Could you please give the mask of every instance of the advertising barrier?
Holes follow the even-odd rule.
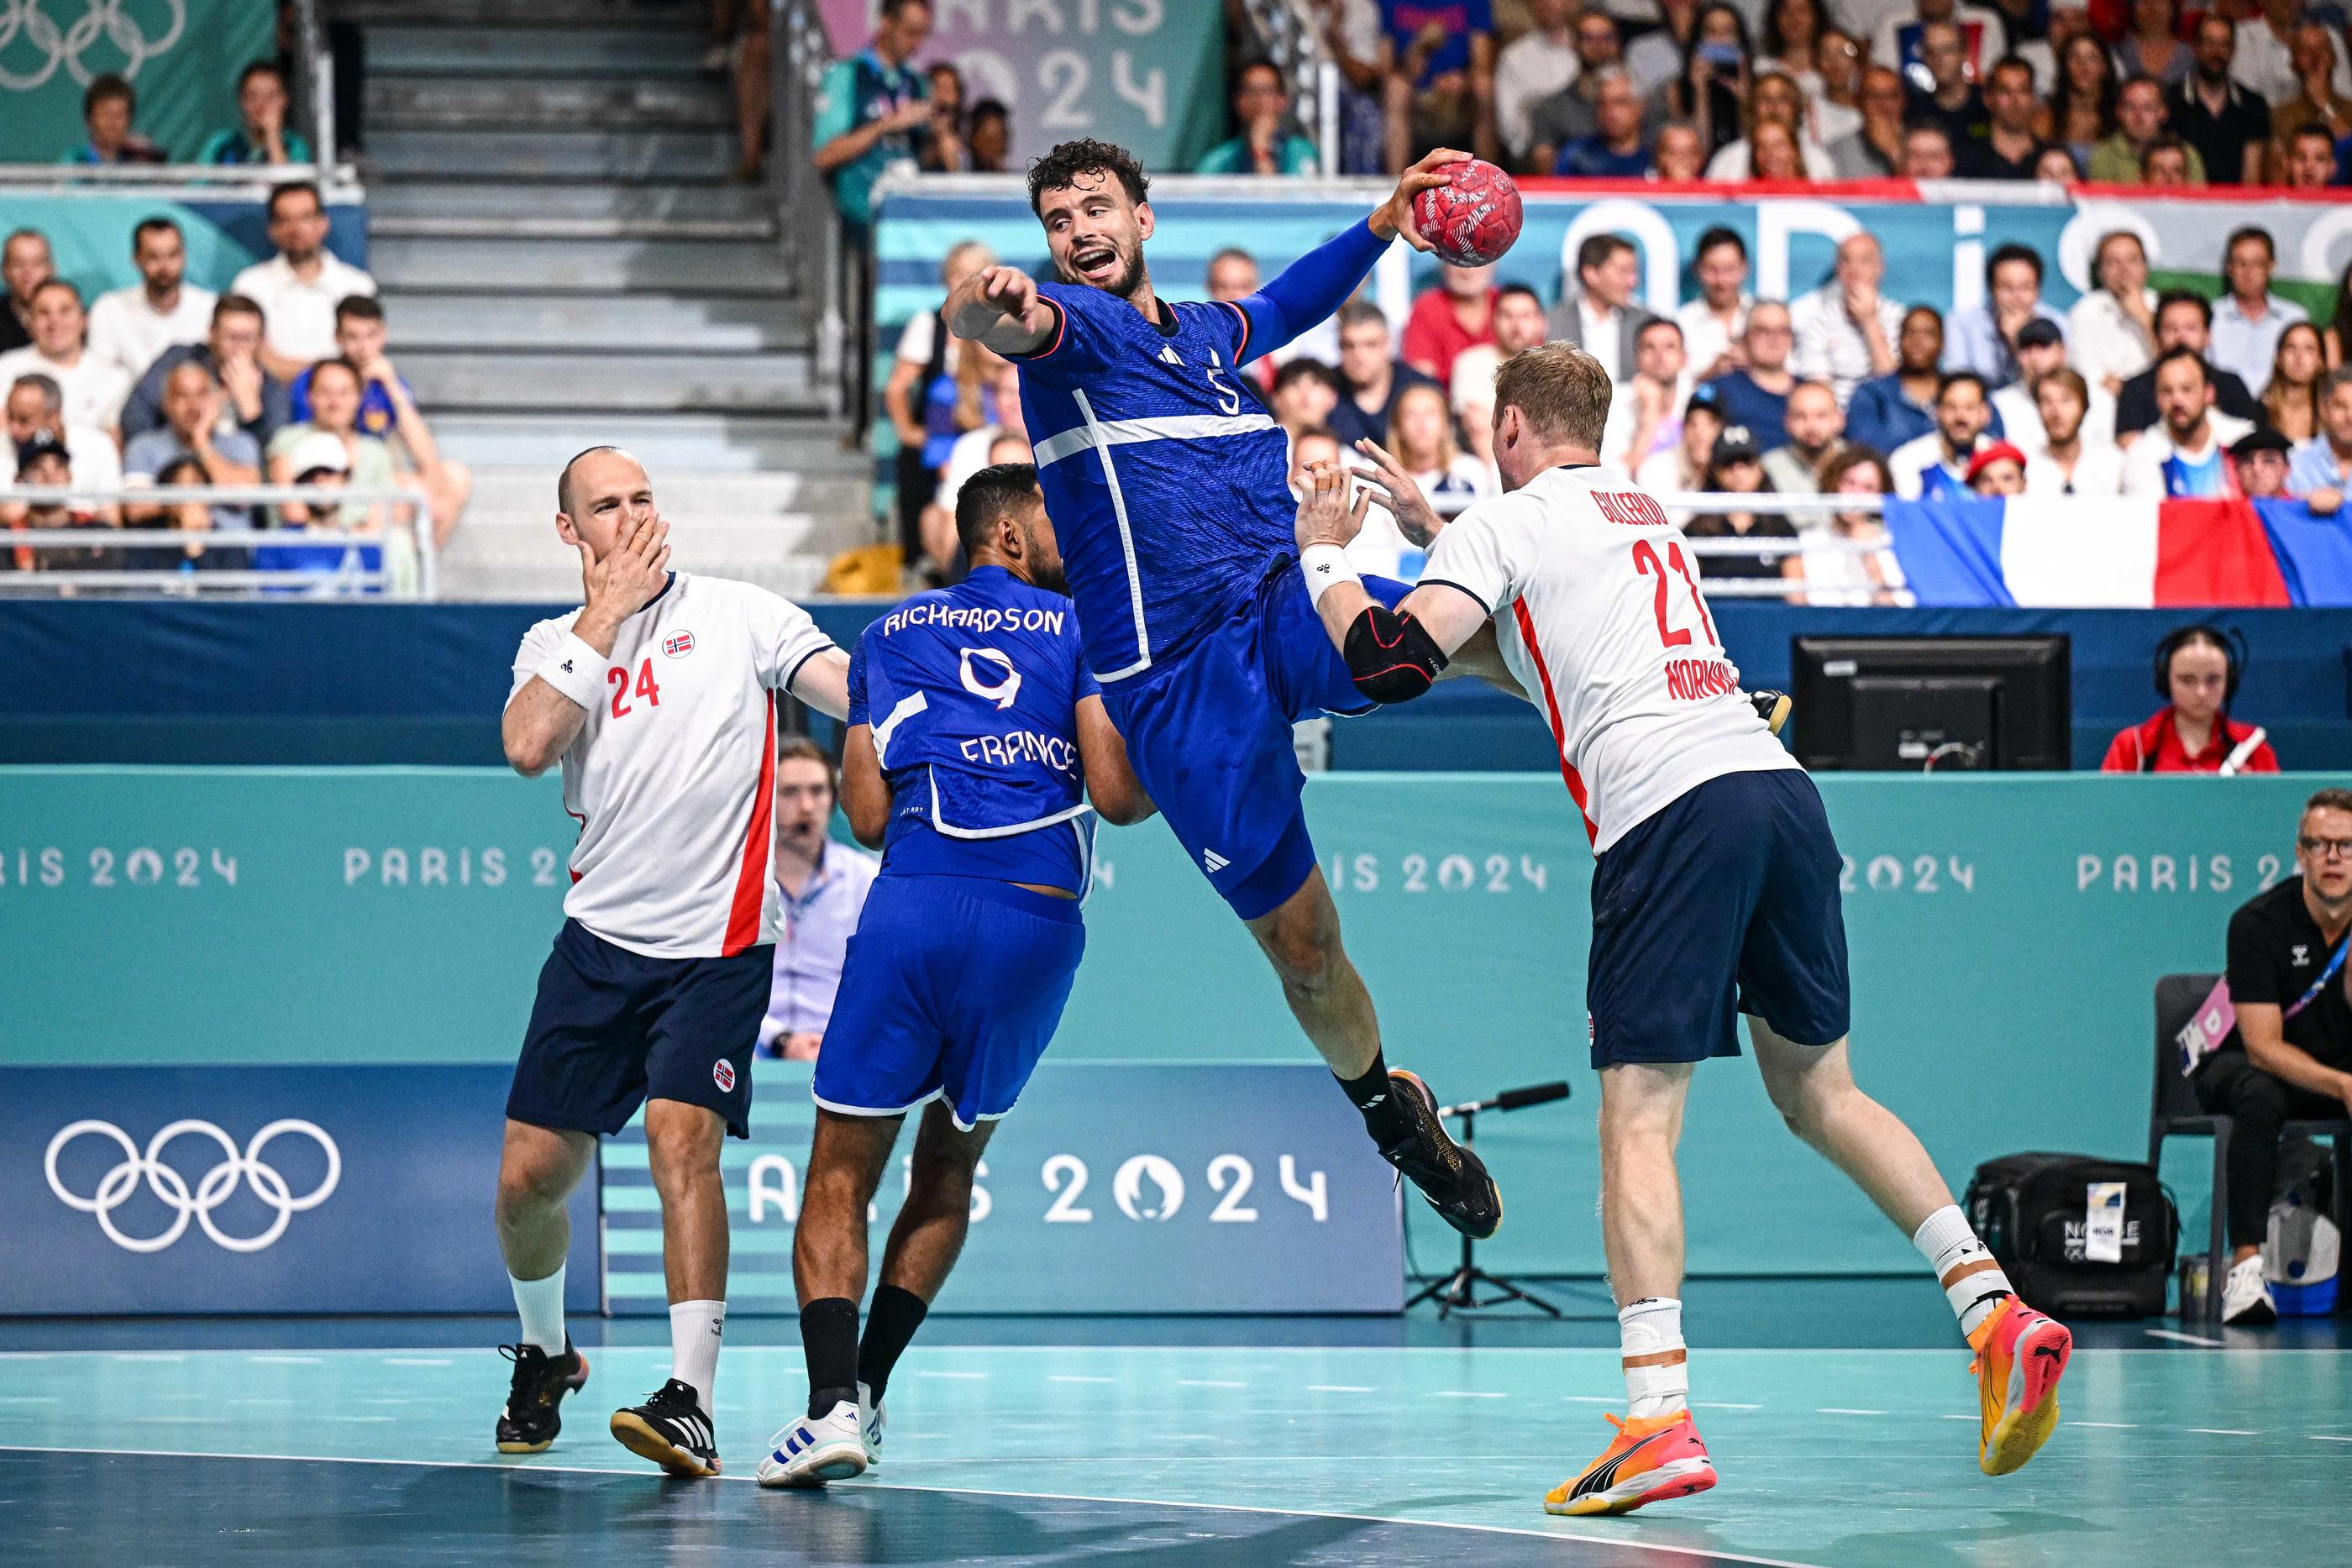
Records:
[[[0,1067],[0,1315],[255,1312],[505,1312],[512,1304],[491,1221],[509,1072],[495,1066]],[[597,1209],[593,1175],[573,1199],[566,1307],[593,1312],[597,1304]]]
[[[1381,1312],[1402,1305],[1402,1262],[1395,1176],[1365,1138],[1360,1119],[1318,1067],[1047,1061],[992,1137],[973,1195],[970,1239],[936,1310],[955,1312]],[[730,1312],[796,1312],[791,1256],[814,1120],[807,1064],[761,1061],[755,1067],[751,1139],[729,1140],[723,1156],[731,1227]],[[614,1313],[665,1314],[657,1197],[650,1182],[641,1118],[604,1150],[606,1300]],[[873,1207],[872,1253],[876,1266],[908,1177],[917,1113],[908,1117],[893,1165]]]

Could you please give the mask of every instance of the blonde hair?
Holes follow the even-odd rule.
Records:
[[[1526,350],[1505,362],[1496,374],[1495,406],[1497,416],[1507,408],[1517,407],[1534,434],[1594,451],[1601,441],[1614,390],[1610,377],[1596,358],[1572,344],[1554,342]]]
[[[1402,414],[1407,398],[1416,393],[1425,393],[1437,399],[1440,413],[1436,459],[1432,467],[1441,472],[1450,467],[1460,454],[1454,438],[1451,411],[1444,391],[1429,383],[1416,382],[1400,390],[1391,404],[1387,436],[1388,449],[1410,468],[1412,465],[1406,452],[1402,434]]]

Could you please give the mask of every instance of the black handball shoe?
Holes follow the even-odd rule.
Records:
[[[526,1343],[499,1346],[500,1354],[515,1364],[508,1401],[496,1425],[497,1448],[502,1453],[523,1454],[541,1452],[550,1447],[561,1430],[560,1406],[564,1396],[583,1387],[590,1371],[586,1359],[567,1339],[562,1356],[551,1356],[536,1345]]]
[[[720,1469],[711,1417],[699,1408],[692,1386],[673,1377],[640,1406],[616,1411],[610,1421],[611,1433],[625,1448],[654,1462],[673,1476],[691,1479],[717,1476]]]
[[[1780,735],[1793,709],[1792,700],[1788,694],[1769,689],[1748,693],[1749,699],[1759,716],[1766,722],[1772,734]]]
[[[1388,1074],[1392,1094],[1412,1129],[1405,1138],[1381,1147],[1381,1155],[1414,1184],[1434,1210],[1459,1232],[1479,1240],[1492,1236],[1499,1225],[1503,1208],[1496,1186],[1475,1153],[1456,1143],[1444,1129],[1432,1092],[1414,1072],[1393,1068]]]

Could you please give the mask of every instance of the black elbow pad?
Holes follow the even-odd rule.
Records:
[[[1410,614],[1375,603],[1368,607],[1349,627],[1343,651],[1353,685],[1367,698],[1382,705],[1407,701],[1425,694],[1449,662],[1423,625]]]

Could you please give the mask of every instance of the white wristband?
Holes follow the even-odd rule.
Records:
[[[1339,581],[1360,583],[1360,577],[1347,559],[1343,547],[1328,544],[1316,544],[1306,547],[1301,553],[1299,565],[1310,594],[1310,602],[1318,606],[1322,594]]]
[[[538,677],[581,707],[593,713],[602,696],[608,659],[575,633],[567,632],[549,657],[535,672]]]

